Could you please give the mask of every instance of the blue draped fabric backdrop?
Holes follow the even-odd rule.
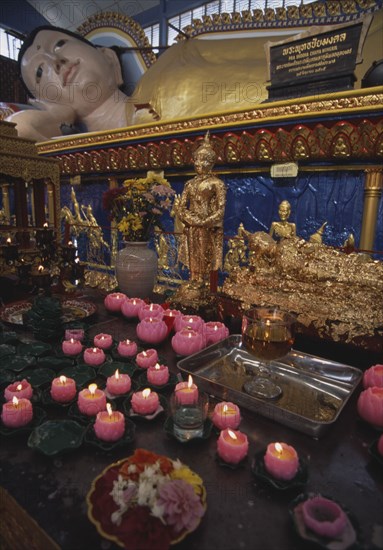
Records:
[[[289,200],[292,209],[289,221],[296,223],[298,235],[307,240],[324,222],[328,222],[323,235],[323,242],[328,245],[341,247],[351,232],[355,236],[356,247],[359,245],[363,208],[365,175],[363,170],[343,171],[314,169],[310,172],[300,172],[296,178],[275,178],[263,173],[221,174],[217,173],[225,182],[227,189],[227,196],[224,227],[226,237],[234,236],[237,232],[239,224],[243,223],[246,230],[253,232],[260,231],[269,231],[272,221],[279,219],[278,206],[282,200]],[[109,221],[106,213],[102,207],[102,193],[109,188],[106,175],[104,180],[100,178],[94,182],[86,180],[74,187],[79,205],[91,205],[95,217],[104,230],[105,240],[110,241]],[[383,199],[379,205],[378,222],[374,250],[383,251]],[[172,176],[165,173],[177,194],[182,192],[184,184],[191,176]],[[61,186],[61,206],[67,205],[73,211],[71,200],[71,185],[64,182]],[[173,231],[173,221],[168,215],[165,220],[165,230]],[[79,241],[80,255],[82,246]],[[377,259],[383,259],[381,254]]]

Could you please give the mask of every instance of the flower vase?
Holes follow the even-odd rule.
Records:
[[[148,247],[148,242],[136,242],[128,241],[124,243],[124,248],[120,250],[117,254],[115,266],[117,280],[119,289],[129,297],[148,298],[152,293],[156,281],[158,261],[156,252]]]

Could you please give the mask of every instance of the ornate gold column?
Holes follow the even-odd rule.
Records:
[[[4,214],[9,224],[10,222],[10,210],[9,189],[9,183],[1,183],[2,197],[2,199]]]
[[[366,176],[364,190],[364,204],[361,234],[359,248],[365,250],[373,250],[378,210],[379,204],[379,200],[382,194],[383,184],[383,168],[379,167],[365,169]]]

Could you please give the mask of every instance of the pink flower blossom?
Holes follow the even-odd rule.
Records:
[[[182,480],[172,480],[161,485],[158,491],[158,497],[157,504],[163,507],[163,515],[167,524],[173,526],[175,532],[179,532],[185,529],[190,532],[195,529],[204,513],[204,509],[200,500],[191,485]]]

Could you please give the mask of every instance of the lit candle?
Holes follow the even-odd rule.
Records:
[[[198,401],[198,387],[193,383],[193,379],[190,374],[187,382],[182,382],[178,383],[175,387],[175,393],[177,401],[182,404],[192,404]]]
[[[375,387],[369,387],[361,392],[358,398],[357,405],[357,409],[360,416],[369,423],[378,428],[383,428],[383,387],[373,386]]]
[[[230,402],[221,402],[216,405],[213,412],[212,421],[215,426],[221,430],[228,428],[235,429],[239,426],[241,419],[240,410],[238,406]]]
[[[136,362],[139,367],[142,368],[146,369],[150,367],[150,366],[154,366],[158,361],[158,354],[156,350],[154,349],[148,349],[148,350],[138,353],[136,357]]]
[[[48,287],[51,283],[51,276],[49,270],[44,267],[43,265],[39,265],[37,269],[38,270],[32,270],[32,281],[34,285],[40,288]]]
[[[14,396],[15,396],[19,399],[23,398],[27,399],[31,399],[33,394],[33,390],[30,383],[26,379],[22,379],[24,380],[14,382],[6,387],[4,392],[4,396],[7,401],[11,401]]]
[[[147,317],[163,319],[164,310],[161,305],[153,303],[149,304],[144,303],[139,309],[138,314],[139,320],[142,321],[143,319]]]
[[[166,323],[161,319],[157,317],[145,317],[137,324],[136,331],[138,338],[144,342],[152,344],[158,344],[166,338],[168,333],[168,329]]]
[[[347,522],[347,516],[340,506],[332,500],[317,495],[308,499],[302,503],[301,508],[303,520],[306,526],[320,536],[332,539],[336,539],[340,537],[346,528]]]
[[[13,428],[17,428],[26,425],[32,421],[33,415],[33,410],[31,402],[27,399],[23,398],[19,399],[14,396],[11,401],[9,401],[3,404],[1,418],[3,423],[6,427]]]
[[[126,295],[122,293],[118,292],[114,292],[116,293],[111,293],[106,296],[104,300],[104,304],[107,310],[113,312],[117,312],[121,311],[122,304],[123,304],[126,299]]]
[[[202,334],[188,328],[184,328],[174,334],[171,341],[172,347],[176,354],[181,356],[185,356],[190,355],[199,351],[204,347],[204,339]]]
[[[139,309],[146,303],[140,298],[126,298],[121,306],[121,312],[125,317],[130,318],[138,317],[138,315]]]
[[[176,331],[180,331],[185,328],[190,328],[197,332],[203,332],[205,323],[201,316],[193,315],[181,315],[176,318],[175,322],[174,327]]]
[[[62,344],[62,350],[64,354],[72,356],[81,353],[82,349],[82,345],[80,341],[73,338],[68,339],[70,340],[64,340]]]
[[[221,322],[215,321],[217,322],[212,321],[205,323],[205,331],[206,345],[208,346],[220,341],[228,337],[229,331],[227,327]]]
[[[100,333],[94,337],[94,345],[99,348],[104,349],[109,349],[113,344],[113,340],[111,335],[110,334],[106,334]]]
[[[136,342],[126,339],[127,340],[120,341],[117,347],[117,350],[120,355],[124,357],[131,357],[137,354],[137,346]]]
[[[70,340],[72,338],[76,340],[82,341],[84,339],[85,333],[83,329],[71,328],[73,329],[66,329],[65,332],[65,338],[66,340]]]
[[[377,364],[372,366],[365,371],[363,375],[363,384],[364,388],[376,386],[379,387],[383,387],[383,364]]]
[[[299,466],[299,461],[297,453],[295,449],[285,443],[270,443],[267,448],[264,458],[264,464],[267,472],[277,479],[290,480],[296,476]]]
[[[121,412],[112,410],[111,406],[108,402],[106,406],[107,411],[101,411],[97,413],[94,429],[96,435],[100,440],[112,442],[112,441],[116,441],[123,436],[125,429],[125,420],[124,416]]]
[[[159,398],[157,393],[150,390],[150,388],[147,388],[142,391],[140,391],[133,393],[131,403],[133,411],[138,414],[145,415],[149,415],[154,413],[158,409],[159,405]]]
[[[155,385],[160,386],[166,384],[169,380],[169,370],[167,366],[158,364],[152,366],[147,369],[147,379],[149,383]]]
[[[105,360],[105,354],[103,350],[97,347],[93,347],[95,348],[89,348],[85,349],[84,354],[84,362],[89,365],[96,366],[101,365]]]
[[[71,378],[70,379],[63,375],[52,380],[50,394],[53,400],[62,403],[67,403],[71,401],[75,396],[77,391],[75,381]]]
[[[109,394],[115,396],[124,394],[130,391],[131,387],[131,377],[127,374],[120,374],[118,368],[114,375],[107,378],[107,382],[106,387]]]
[[[249,445],[247,435],[237,430],[231,430],[228,428],[222,431],[221,430],[217,443],[217,452],[221,459],[228,463],[237,464],[247,456]]]
[[[77,405],[80,412],[88,416],[93,416],[106,408],[106,398],[105,394],[102,390],[98,389],[96,384],[90,384],[89,387],[84,389],[79,392],[78,397]]]

